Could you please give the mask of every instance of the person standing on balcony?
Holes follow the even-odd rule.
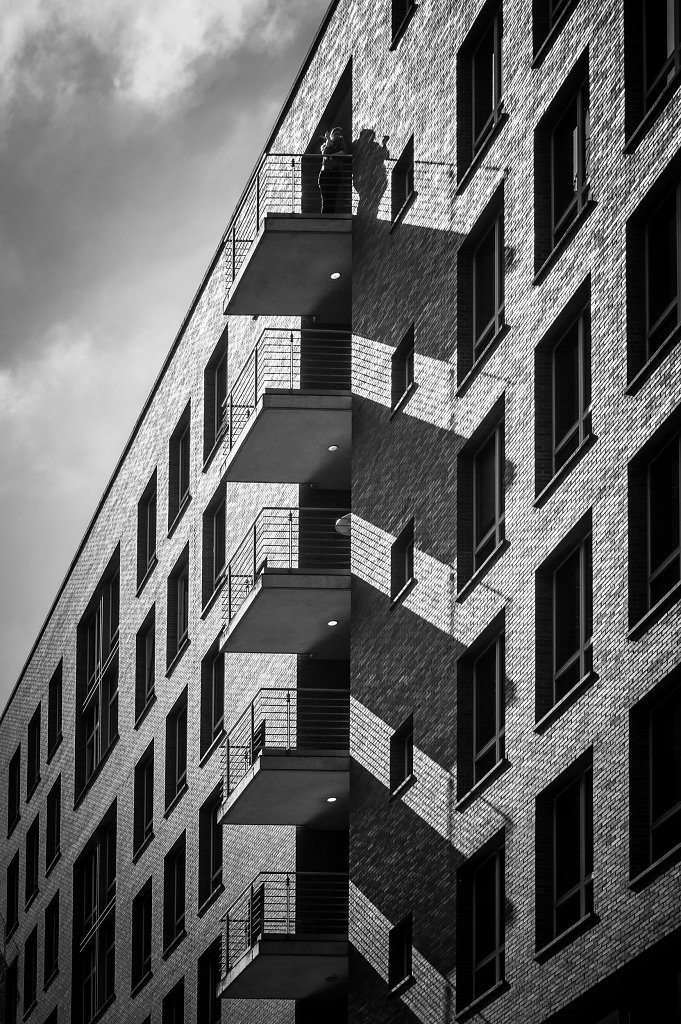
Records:
[[[321,148],[323,159],[318,181],[321,197],[321,212],[327,214],[339,212],[339,206],[343,199],[339,192],[344,181],[347,150],[341,127],[336,127],[330,132],[326,132]]]

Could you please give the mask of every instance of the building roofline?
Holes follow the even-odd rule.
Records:
[[[220,237],[220,241],[210,261],[207,269],[183,319],[169,351],[155,380],[85,531],[41,626],[12,690],[0,715],[1,725],[17,692],[52,616],[92,532],[98,518],[172,360],[177,350],[224,248],[226,238],[233,215]],[[234,209],[238,209],[250,185],[263,157],[269,150],[291,106],[301,82],[308,69],[340,0],[331,0],[317,31],[299,69],[267,139]]]

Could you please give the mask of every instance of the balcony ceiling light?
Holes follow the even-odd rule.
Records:
[[[339,446],[335,444],[333,444],[328,446],[328,450],[329,452],[333,452],[337,451]]]
[[[333,280],[337,280],[341,277],[341,273],[336,271],[336,272],[331,273],[330,278]]]
[[[331,796],[327,798],[326,797],[326,802],[332,803],[337,802],[337,798],[335,796]]]
[[[337,625],[338,625],[338,620],[329,620],[327,624],[328,626],[333,627]]]

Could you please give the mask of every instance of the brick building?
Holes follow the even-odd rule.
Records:
[[[681,453],[681,13],[677,0],[486,0],[334,0],[225,232],[2,717],[0,814],[9,829],[0,864],[0,910],[4,915],[4,1022],[236,1022],[538,1022],[606,1024],[681,1020],[681,571],[679,483]],[[347,150],[319,155],[325,132],[341,127]]]

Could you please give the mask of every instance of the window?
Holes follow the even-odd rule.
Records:
[[[203,516],[203,548],[202,571],[202,603],[204,608],[224,578],[226,566],[226,511],[225,488],[221,485],[217,494],[211,501]]]
[[[220,784],[213,792],[201,807],[199,813],[199,908],[203,907],[216,893],[222,890],[223,840],[223,831],[219,816],[222,800],[222,785]]]
[[[629,465],[629,546],[630,624],[632,628],[648,612],[656,608],[661,612],[678,596],[681,578],[681,497],[679,484],[681,473],[681,434],[669,432],[678,429],[678,415],[658,432]]]
[[[216,643],[202,661],[201,672],[201,713],[200,756],[203,757],[218,739],[224,735],[224,655],[218,652]]]
[[[76,1024],[89,1024],[104,1008],[114,996],[115,948],[116,840],[115,803],[74,865],[74,891],[82,894],[74,909],[74,934],[75,958],[73,978],[74,994],[72,1002]]]
[[[414,355],[415,351],[414,328],[413,323],[396,348],[391,361],[391,406],[394,411],[413,389],[415,381],[414,374]]]
[[[31,932],[26,940],[24,948],[24,990],[23,995],[24,1019],[26,1019],[37,1003],[37,962],[38,946],[37,925]]]
[[[457,62],[458,126],[458,177],[460,181],[473,161],[483,150],[491,138],[502,117],[502,10],[498,2],[486,3],[459,52]]]
[[[168,530],[172,530],[185,509],[190,497],[190,431],[191,423],[190,404],[188,403],[177,426],[170,439],[169,446],[169,490],[168,513]]]
[[[398,792],[405,784],[413,778],[413,714],[392,734],[390,741],[390,789],[392,795]]]
[[[389,988],[393,991],[403,986],[412,979],[412,915],[410,914],[389,930],[389,955],[388,982]]]
[[[60,855],[61,809],[61,776],[60,774],[47,796],[47,818],[45,848],[45,869],[47,874]]]
[[[222,1018],[221,1010],[222,1000],[216,995],[221,976],[221,940],[219,936],[199,958],[197,974],[197,1020],[204,1024],[219,1024]]]
[[[536,855],[537,947],[541,949],[550,942],[589,918],[593,912],[593,891],[592,880],[593,858],[592,785],[591,750],[577,764],[561,774],[558,780],[537,797],[536,813],[537,845]]]
[[[457,561],[458,586],[460,593],[473,575],[484,567],[500,549],[505,539],[505,479],[504,408],[502,399],[486,417],[459,454],[458,465],[458,512]]]
[[[18,957],[15,957],[13,961],[8,965],[5,980],[5,992],[4,996],[5,1012],[5,1018],[6,1024],[17,1024],[18,1018],[18,1003],[19,999],[18,978]]]
[[[39,815],[37,815],[26,833],[26,865],[25,888],[25,901],[26,909],[31,904],[38,892],[39,864]]]
[[[40,743],[41,721],[41,704],[39,703],[28,725],[27,762],[27,801],[29,800],[40,780]]]
[[[473,787],[485,780],[505,759],[504,658],[504,613],[490,625],[483,635],[459,661],[457,668],[458,754],[457,787],[460,801]]]
[[[630,770],[631,874],[636,876],[660,862],[667,864],[681,853],[681,699],[681,684],[678,670],[661,683],[632,710],[630,717]]]
[[[19,901],[19,852],[17,851],[7,867],[7,871],[6,892],[5,937],[8,938],[18,925]]]
[[[163,998],[162,1007],[162,1024],[184,1024],[184,979],[182,978],[167,995]]]
[[[45,989],[58,971],[59,947],[59,890],[45,909],[44,969],[43,973]]]
[[[391,24],[392,40],[390,50],[394,49],[398,44],[410,20],[416,9],[416,4],[415,0],[392,0],[392,13]]]
[[[139,590],[148,575],[156,564],[157,530],[157,471],[155,470],[138,503],[137,522],[137,585]]]
[[[663,109],[679,82],[681,66],[681,7],[678,0],[658,0],[657,4],[642,0],[626,0],[624,7],[626,110],[626,133],[628,138],[636,133],[636,142],[641,136],[635,129],[651,124],[654,116]]]
[[[133,856],[137,855],[153,837],[154,748],[153,739],[135,767],[134,782],[134,812],[133,835]]]
[[[21,765],[21,748],[19,744],[9,763],[8,772],[8,800],[7,804],[8,812],[7,830],[9,838],[20,818],[20,787]]]
[[[166,761],[165,784],[165,797],[166,813],[170,809],[176,799],[185,791],[187,784],[186,778],[187,764],[187,690],[186,687],[166,719]]]
[[[167,667],[169,668],[188,643],[189,607],[189,546],[187,545],[177,562],[168,580],[167,644]]]
[[[479,999],[504,980],[505,964],[504,833],[498,834],[468,863],[458,872],[457,911],[457,1012],[474,1001]]]
[[[133,900],[132,909],[132,990],[135,994],[151,976],[152,944],[152,879],[150,878]]]
[[[212,354],[204,372],[204,433],[203,458],[205,463],[210,454],[224,434],[228,420],[228,337],[226,329]]]
[[[394,225],[416,195],[414,180],[414,141],[412,135],[401,155],[394,165],[391,175],[391,219]]]
[[[135,720],[137,724],[155,699],[155,605],[153,605],[138,632],[136,638],[135,708]]]
[[[536,64],[548,49],[555,35],[566,21],[569,14],[576,4],[576,0],[533,0],[533,45]]]
[[[168,955],[185,934],[185,853],[186,835],[184,832],[164,859],[164,934],[163,938],[164,956]]]
[[[47,756],[49,761],[62,741],[62,664],[61,660],[50,681],[48,703],[48,747]]]
[[[414,521],[412,518],[398,536],[391,547],[391,597],[393,601],[397,600],[407,587],[415,582],[414,575]]]
[[[576,227],[590,200],[590,135],[588,61],[588,53],[578,62],[535,130],[535,269],[538,273],[555,249],[571,235],[572,229]]]
[[[120,578],[118,568],[119,554],[117,550],[78,627],[77,640],[77,713],[76,736],[76,793],[81,794],[105,758],[118,736],[118,646]]]
[[[457,271],[459,284],[458,305],[458,374],[460,386],[468,374],[490,348],[504,327],[505,310],[504,287],[504,251],[503,186],[495,195],[476,225],[459,249]]]

